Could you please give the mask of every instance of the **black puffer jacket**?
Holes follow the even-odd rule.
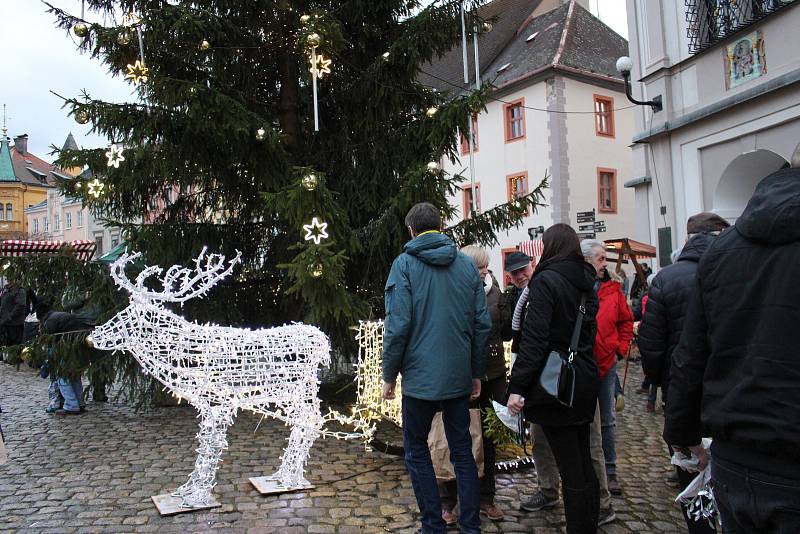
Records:
[[[669,380],[669,368],[671,364],[671,356],[680,338],[686,312],[691,295],[694,290],[698,263],[701,257],[716,237],[711,234],[704,233],[693,236],[685,245],[676,263],[661,270],[655,277],[649,290],[645,313],[639,328],[638,344],[642,357],[642,365],[645,373],[652,383],[661,386],[666,390]]]
[[[522,330],[519,353],[512,370],[509,392],[525,397],[525,415],[528,420],[544,425],[563,426],[592,422],[595,410],[599,380],[595,360],[592,349],[596,332],[597,297],[592,289],[596,274],[594,268],[577,255],[573,258],[550,263],[546,262],[538,266],[529,285],[530,289],[529,303]],[[575,364],[576,370],[576,385],[573,405],[570,409],[554,400],[548,401],[537,382],[551,349],[567,352],[575,323],[582,294],[587,294],[586,315],[582,325]]]
[[[702,435],[714,438],[713,454],[738,464],[800,480],[800,353],[797,336],[800,314],[800,168],[777,171],[760,182],[742,215],[733,228],[724,232],[710,246],[699,263],[697,275],[697,290],[690,302],[680,343],[673,354],[664,437],[669,444],[688,446],[698,444]]]

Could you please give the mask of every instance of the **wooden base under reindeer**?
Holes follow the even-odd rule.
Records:
[[[157,292],[147,287],[146,282],[150,277],[161,275],[163,270],[157,266],[146,266],[132,283],[127,277],[124,268],[139,255],[124,254],[111,265],[111,274],[117,285],[130,292],[130,305],[106,323],[94,329],[88,341],[101,350],[123,350],[131,353],[147,373],[156,378],[175,396],[186,400],[198,410],[201,421],[197,438],[199,442],[195,466],[186,483],[169,495],[152,498],[162,514],[194,511],[220,505],[212,496],[216,473],[223,452],[227,447],[227,430],[239,410],[247,410],[283,421],[292,428],[278,471],[266,478],[276,481],[285,492],[311,487],[304,475],[304,467],[313,444],[320,435],[350,437],[342,433],[323,431],[324,418],[320,412],[319,387],[319,369],[330,364],[330,343],[324,333],[312,326],[295,324],[275,328],[252,330],[189,322],[165,308],[164,302],[182,303],[191,298],[204,295],[220,280],[230,274],[240,259],[240,254],[226,264],[224,256],[217,254],[206,255],[205,248],[195,260],[195,270],[172,265],[160,280],[164,291]]]
[[[308,483],[293,487],[285,487],[280,481],[270,477],[265,476],[263,477],[253,477],[249,478],[250,482],[261,495],[273,495],[313,489],[316,487],[310,483]]]
[[[151,498],[161,516],[170,516],[188,512],[192,512],[220,507],[221,505],[215,498],[211,497],[206,505],[189,507],[184,506],[182,498],[173,496],[168,494],[151,496]]]

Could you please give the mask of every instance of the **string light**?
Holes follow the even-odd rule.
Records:
[[[318,78],[322,78],[323,74],[331,74],[330,66],[332,61],[326,58],[320,54],[315,56],[312,60],[311,68],[309,70],[314,76]]]
[[[96,178],[88,183],[88,194],[95,198],[99,198],[103,193],[105,189],[105,184]]]
[[[227,430],[239,410],[248,410],[283,421],[292,430],[278,470],[267,478],[288,490],[309,486],[303,471],[310,449],[319,435],[343,438],[361,437],[361,434],[322,430],[325,421],[349,422],[353,419],[332,410],[322,417],[318,395],[319,369],[330,364],[330,343],[326,335],[314,326],[295,324],[274,328],[253,330],[192,323],[165,308],[164,302],[182,303],[192,298],[202,297],[242,261],[239,253],[227,263],[221,254],[206,255],[205,247],[196,259],[194,270],[175,265],[169,268],[160,280],[164,291],[157,292],[147,287],[146,280],[163,272],[159,266],[146,266],[132,283],[125,275],[125,266],[141,255],[125,253],[111,265],[111,274],[116,284],[130,293],[130,304],[108,322],[95,328],[90,336],[93,346],[99,350],[130,351],[146,372],[158,380],[179,399],[184,399],[198,409],[201,421],[197,437],[199,444],[195,466],[186,483],[171,494],[181,498],[183,508],[204,507],[211,501],[216,472],[227,444]]]
[[[437,173],[440,169],[440,167],[438,163],[434,161],[432,161],[427,164],[427,171],[432,174]]]
[[[319,221],[317,217],[313,217],[311,223],[307,225],[303,225],[303,228],[306,233],[304,240],[308,241],[313,240],[315,245],[319,245],[321,240],[329,238],[329,236],[326,230],[328,225],[326,222]]]
[[[125,160],[123,153],[124,149],[121,145],[111,144],[108,150],[105,154],[108,160],[106,165],[109,167],[119,168],[121,162]]]
[[[127,72],[124,78],[130,80],[135,84],[147,82],[149,74],[149,69],[141,60],[137,59],[134,64],[129,64],[126,66]]]

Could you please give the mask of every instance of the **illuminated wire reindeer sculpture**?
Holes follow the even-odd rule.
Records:
[[[304,465],[314,442],[321,432],[324,419],[320,412],[318,369],[330,363],[330,345],[326,335],[314,326],[295,324],[275,328],[252,330],[189,322],[164,307],[165,302],[180,303],[205,294],[220,280],[229,275],[240,260],[240,253],[226,264],[223,254],[207,254],[205,248],[195,260],[195,270],[172,265],[160,280],[164,291],[154,292],[145,285],[149,278],[163,274],[159,266],[146,266],[132,283],[125,275],[125,266],[140,254],[125,254],[111,265],[111,274],[117,285],[130,293],[130,304],[108,322],[94,329],[90,341],[99,350],[128,350],[148,373],[159,381],[177,397],[185,399],[197,409],[201,420],[198,435],[199,447],[194,469],[187,482],[171,494],[180,499],[182,508],[203,508],[213,502],[212,491],[220,458],[227,445],[226,434],[238,409],[249,410],[282,420],[292,428],[278,471],[266,478],[287,491],[310,486],[304,475]],[[349,437],[328,432],[337,437]]]

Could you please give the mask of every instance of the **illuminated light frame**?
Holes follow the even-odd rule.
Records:
[[[156,293],[144,284],[150,277],[162,275],[163,270],[157,266],[146,266],[132,283],[124,273],[126,265],[141,255],[125,253],[111,265],[111,275],[118,286],[130,293],[130,304],[108,322],[95,328],[91,335],[91,343],[99,350],[125,350],[130,352],[148,374],[154,377],[179,399],[185,399],[197,409],[201,418],[195,466],[186,483],[172,493],[183,509],[204,508],[215,505],[212,494],[216,474],[223,451],[227,448],[227,430],[239,410],[247,410],[283,421],[291,430],[278,470],[267,478],[283,492],[310,486],[304,475],[304,467],[313,444],[320,435],[346,439],[362,436],[358,434],[323,430],[324,422],[331,421],[358,425],[358,421],[331,410],[323,417],[320,412],[318,370],[330,364],[330,344],[326,335],[316,327],[300,324],[254,330],[189,322],[165,308],[164,302],[181,303],[195,297],[202,297],[240,262],[240,253],[227,263],[221,254],[206,255],[205,248],[194,261],[195,269],[172,266],[159,278],[164,290]]]

